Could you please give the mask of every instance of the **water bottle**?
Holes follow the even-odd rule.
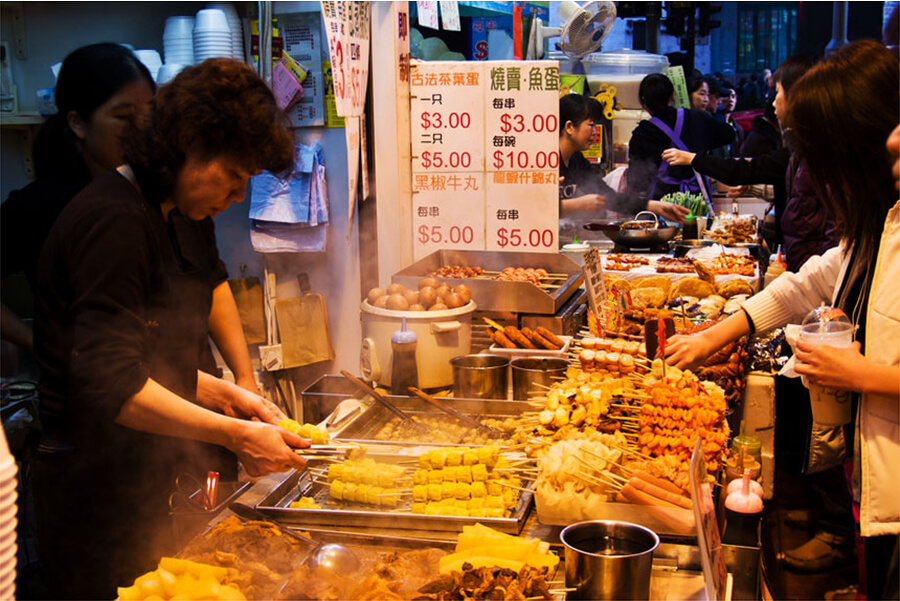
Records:
[[[695,240],[699,238],[697,219],[693,212],[689,212],[685,219],[682,230],[682,240]]]
[[[401,330],[394,332],[391,337],[392,354],[391,395],[409,395],[408,387],[418,387],[418,374],[416,356],[417,338],[415,332],[406,329],[406,318],[402,317]]]

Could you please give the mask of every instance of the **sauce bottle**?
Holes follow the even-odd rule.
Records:
[[[685,219],[682,230],[682,240],[695,240],[699,238],[697,219],[693,212],[689,212]]]
[[[409,395],[408,387],[418,387],[418,375],[416,357],[417,338],[415,332],[406,329],[406,318],[402,317],[401,330],[394,332],[391,337],[392,354],[391,395]]]

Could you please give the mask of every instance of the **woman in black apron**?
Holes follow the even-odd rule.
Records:
[[[650,74],[642,80],[639,90],[639,95],[642,105],[651,115],[651,119],[640,122],[633,132],[629,147],[629,165],[626,177],[629,192],[641,197],[659,199],[672,192],[691,192],[704,194],[709,203],[708,185],[691,167],[676,167],[668,165],[661,157],[663,151],[672,147],[699,153],[731,143],[734,138],[734,132],[727,124],[721,123],[704,111],[676,109],[671,106],[674,95],[674,88],[670,80],[663,74]]]
[[[70,202],[52,229],[39,263],[35,346],[42,373],[40,388],[47,443],[35,464],[34,491],[42,562],[51,598],[114,598],[116,585],[129,585],[136,576],[153,569],[162,555],[173,553],[166,501],[177,474],[210,465],[196,441],[224,446],[235,453],[252,476],[304,465],[291,448],[309,443],[273,425],[284,416],[275,406],[251,392],[198,371],[211,303],[208,263],[213,258],[198,234],[208,219],[243,197],[249,175],[263,168],[280,173],[292,164],[293,144],[286,122],[267,86],[244,63],[220,58],[186,69],[160,92],[124,139],[127,165],[96,179]]]

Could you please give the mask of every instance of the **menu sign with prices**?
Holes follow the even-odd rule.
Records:
[[[285,52],[308,72],[303,84],[303,94],[299,101],[287,111],[292,124],[297,127],[319,126],[325,124],[326,112],[324,104],[326,93],[324,78],[324,71],[321,52],[321,16],[316,13],[299,13],[281,16],[279,22]]]
[[[706,598],[710,601],[731,598],[728,589],[728,577],[711,488],[712,484],[709,481],[703,450],[703,439],[698,437],[692,455],[689,474],[691,494],[694,514],[697,526],[697,536],[702,568],[706,589]]]
[[[371,6],[369,2],[321,0],[321,8],[324,20],[333,72],[333,79],[337,113],[344,117],[362,115],[366,96],[370,45],[370,24]]]
[[[416,62],[410,66],[411,121],[415,255],[418,259],[438,248],[480,250],[515,250],[535,252],[558,252],[558,105],[559,73],[557,63],[519,61],[472,63],[446,62]]]
[[[488,250],[522,250],[536,252],[558,252],[558,177],[559,159],[558,144],[559,68],[556,62],[483,62],[487,75],[484,112],[485,126],[486,170],[490,172],[488,177],[486,221]]]
[[[582,268],[584,276],[584,281],[590,310],[599,318],[607,296],[602,266],[602,260],[597,248],[592,248],[583,254],[583,263]]]

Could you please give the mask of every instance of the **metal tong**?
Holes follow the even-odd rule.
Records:
[[[474,428],[485,431],[494,438],[505,438],[505,433],[497,428],[485,425],[478,420],[470,416],[466,415],[451,407],[419,389],[414,387],[409,387],[409,391],[421,399],[425,401],[447,414]]]
[[[426,426],[418,422],[411,416],[401,410],[388,400],[370,385],[346,371],[342,369],[341,374],[354,384],[364,390],[377,401],[400,418],[405,423],[420,433],[425,434],[429,433],[430,429]]]

